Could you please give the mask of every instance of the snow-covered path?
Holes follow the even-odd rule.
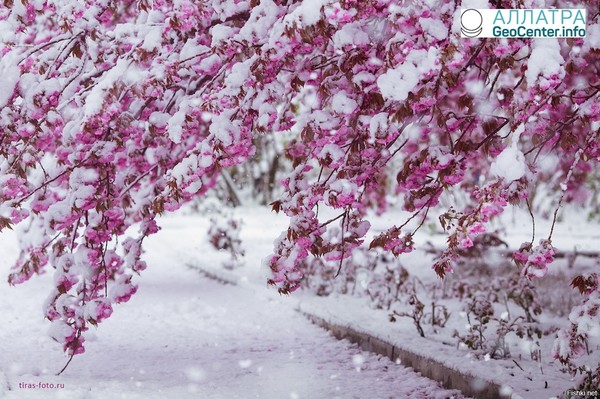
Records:
[[[258,291],[249,287],[226,286],[205,278],[175,261],[168,245],[157,238],[148,244],[149,267],[140,280],[139,291],[128,304],[117,307],[113,316],[101,325],[96,335],[89,336],[86,354],[76,357],[63,376],[54,376],[66,360],[59,347],[44,334],[49,324],[41,319],[41,305],[48,291],[50,275],[45,275],[17,288],[0,284],[2,335],[0,346],[0,397],[10,399],[45,398],[76,399],[151,398],[447,398],[458,393],[442,389],[436,383],[384,358],[361,351],[346,341],[338,341],[294,311],[291,298],[281,297],[271,290]],[[20,388],[19,384],[64,384],[64,389]],[[2,274],[7,271],[3,262]]]

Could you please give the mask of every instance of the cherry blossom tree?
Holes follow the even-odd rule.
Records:
[[[45,306],[45,315],[52,323],[51,333],[70,356],[84,352],[84,332],[111,315],[113,304],[127,301],[137,290],[137,275],[147,267],[141,257],[144,238],[159,231],[155,219],[215,187],[222,171],[255,158],[257,142],[268,136],[291,135],[284,152],[292,170],[281,182],[285,192],[271,206],[290,217],[289,228],[276,240],[274,251],[264,265],[272,270],[270,282],[283,294],[297,290],[303,277],[302,261],[311,255],[342,264],[362,244],[398,255],[414,250],[413,236],[429,218],[438,219],[449,235],[447,247],[432,267],[439,277],[451,272],[460,250],[472,246],[474,237],[486,231],[486,224],[511,204],[530,208],[533,193],[541,181],[554,201],[549,215],[555,223],[560,206],[570,202],[597,208],[596,187],[600,141],[598,10],[594,0],[577,2],[588,6],[588,36],[577,39],[462,39],[458,32],[460,2],[435,0],[400,2],[388,0],[212,0],[208,1],[166,0],[5,0],[0,8],[0,229],[23,223],[20,254],[8,282],[17,285],[50,268],[55,280]],[[573,281],[585,297],[571,318],[574,326],[557,340],[556,356],[565,363],[579,354],[593,323],[598,323],[599,291],[597,273]],[[543,277],[555,254],[551,231],[537,232],[513,256],[525,279]],[[364,239],[369,230],[368,211],[385,212],[392,195],[409,216],[368,242]],[[496,8],[548,8],[546,2],[496,0],[487,5]],[[441,210],[440,197],[457,192],[470,198],[467,205]],[[126,229],[139,225],[138,237],[124,237]],[[565,8],[573,5],[557,0],[553,6]],[[340,234],[325,234],[334,227]]]

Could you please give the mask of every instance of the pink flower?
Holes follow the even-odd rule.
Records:
[[[470,227],[469,230],[469,234],[474,235],[484,233],[486,232],[486,229],[484,225],[480,223],[476,223],[476,224]]]
[[[470,237],[464,237],[460,242],[460,247],[464,249],[469,248],[473,246],[473,242]]]

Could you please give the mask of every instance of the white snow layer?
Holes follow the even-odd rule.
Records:
[[[343,90],[335,94],[332,99],[332,106],[334,111],[345,114],[350,114],[356,109],[358,105],[356,101],[346,96],[346,94]]]
[[[519,179],[526,174],[526,167],[524,154],[514,145],[511,146],[504,149],[493,162],[489,171],[494,175],[510,181]]]
[[[343,50],[345,46],[358,46],[367,45],[370,43],[370,39],[368,35],[361,26],[356,23],[351,23],[344,25],[341,29],[336,32],[333,39],[335,49]]]
[[[158,27],[154,27],[149,30],[146,35],[143,43],[141,47],[147,51],[152,51],[156,49],[161,46],[162,40],[162,29],[159,25]]]
[[[113,316],[94,329],[86,332],[86,353],[76,357],[64,373],[56,376],[67,360],[59,345],[41,332],[49,327],[40,310],[53,278],[48,274],[36,277],[19,288],[0,283],[0,311],[8,323],[4,323],[0,343],[0,396],[4,399],[65,399],[96,398],[157,399],[168,398],[302,398],[399,397],[408,399],[462,397],[458,392],[443,389],[438,384],[384,358],[361,350],[346,341],[339,341],[295,311],[293,297],[281,296],[271,289],[251,286],[226,286],[207,279],[186,267],[184,257],[196,253],[197,262],[219,263],[221,253],[209,249],[209,243],[201,237],[206,230],[205,218],[187,217],[162,219],[164,230],[148,239],[145,258],[150,266],[139,279],[139,291],[127,304],[116,306]],[[0,241],[0,267],[7,273],[14,254],[15,238],[3,232]],[[257,260],[259,253],[272,245],[262,225],[253,234],[253,242],[262,249],[252,252]],[[64,384],[64,388],[19,388],[20,383]],[[59,339],[69,332],[59,325],[51,331]]]
[[[10,53],[0,59],[0,89],[0,109],[7,105],[19,80],[20,74],[19,67]]]
[[[382,74],[377,80],[377,84],[383,97],[398,101],[405,101],[409,93],[418,84],[419,79],[416,67],[411,63],[406,62],[393,69],[389,69],[386,73]]]
[[[448,34],[448,28],[439,20],[431,18],[420,18],[419,22],[424,31],[433,37],[438,40],[443,40],[447,38]]]
[[[123,59],[119,59],[113,68],[106,72],[103,75],[89,93],[85,100],[84,111],[84,115],[87,117],[91,116],[101,111],[104,103],[106,92],[116,83],[120,81],[126,84],[133,85],[143,78],[146,73],[145,73],[130,65],[129,61]]]
[[[170,139],[175,143],[180,143],[182,138],[183,132],[183,125],[185,122],[185,118],[189,108],[189,101],[183,100],[179,105],[178,111],[168,120],[168,131]]]
[[[313,25],[319,21],[321,17],[321,11],[322,7],[331,1],[325,0],[303,0],[299,6],[291,13],[285,17],[284,21],[288,23],[296,23],[301,26],[308,26]]]
[[[416,87],[422,77],[428,73],[438,70],[439,66],[436,62],[438,58],[438,51],[431,47],[428,51],[424,50],[413,50],[407,57],[405,61],[394,68],[381,75],[377,80],[377,84],[383,97],[391,100],[402,101],[406,100],[408,93]]]
[[[555,74],[559,74],[561,78],[564,74],[564,70],[560,67],[564,64],[564,60],[560,53],[560,46],[558,40],[555,38],[543,38],[541,39],[534,39],[532,46],[533,48],[527,64],[526,78],[528,86],[531,87],[535,85],[537,79],[540,74],[545,77],[549,77]]]
[[[600,49],[600,23],[595,23],[597,24],[592,24],[587,27],[587,33],[585,39],[584,37],[585,42],[589,44],[589,46],[593,49]]]

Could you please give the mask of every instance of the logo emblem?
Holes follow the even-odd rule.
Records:
[[[483,18],[481,14],[478,10],[474,9],[467,9],[462,13],[461,18],[461,31],[464,36],[472,38],[476,37],[480,35],[482,31],[482,26]]]

